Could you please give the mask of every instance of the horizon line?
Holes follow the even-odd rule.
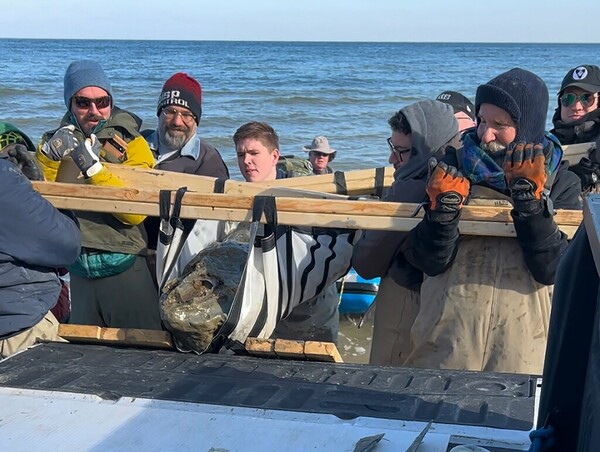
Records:
[[[281,40],[259,39],[252,40],[238,39],[169,39],[147,38],[115,38],[111,39],[101,38],[61,38],[33,37],[29,38],[17,37],[0,37],[0,40],[33,40],[40,41],[44,40],[65,41],[119,41],[142,42],[153,41],[176,42],[251,42],[274,43],[347,43],[370,44],[518,44],[541,45],[598,45],[600,42],[574,42],[540,41],[528,42],[522,41],[518,42],[514,41],[384,41],[370,40],[366,41],[344,40],[331,40],[327,41],[317,40]]]

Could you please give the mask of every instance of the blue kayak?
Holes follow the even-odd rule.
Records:
[[[363,314],[367,311],[374,301],[379,287],[380,278],[367,279],[363,278],[352,268],[346,276],[337,281],[337,286],[340,297],[339,312],[342,314]]]

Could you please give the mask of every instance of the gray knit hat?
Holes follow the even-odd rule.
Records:
[[[71,63],[67,69],[64,78],[64,101],[66,106],[70,111],[71,97],[81,89],[90,86],[95,86],[103,89],[113,98],[112,88],[109,80],[102,68],[97,62],[90,60],[79,60]]]

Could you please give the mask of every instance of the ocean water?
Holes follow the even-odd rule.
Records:
[[[200,41],[6,40],[0,40],[0,53],[4,59],[0,67],[0,118],[21,127],[36,143],[44,131],[56,127],[66,108],[63,101],[63,76],[68,63],[77,59],[95,59],[102,64],[112,83],[116,104],[137,114],[144,120],[144,129],[157,127],[156,104],[163,83],[173,72],[184,71],[198,79],[203,87],[203,114],[198,133],[220,150],[233,176],[240,178],[231,137],[237,128],[247,121],[258,120],[269,122],[279,134],[282,154],[304,155],[301,149],[317,135],[326,135],[338,154],[332,166],[340,170],[360,169],[386,165],[389,151],[385,139],[391,134],[386,120],[403,106],[418,100],[434,97],[445,89],[460,91],[473,100],[477,86],[512,67],[521,67],[539,74],[548,85],[551,97],[548,124],[556,104],[556,95],[562,78],[571,67],[584,63],[599,64],[600,44],[536,44],[372,43],[230,42]]]

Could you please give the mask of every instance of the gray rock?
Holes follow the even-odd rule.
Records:
[[[181,277],[167,283],[160,298],[160,309],[161,317],[166,327],[172,334],[177,348],[184,351],[204,352],[223,323],[226,319],[241,279],[249,248],[247,243],[242,242],[244,234],[243,228],[238,228],[222,242],[215,243],[200,252],[188,263]]]

